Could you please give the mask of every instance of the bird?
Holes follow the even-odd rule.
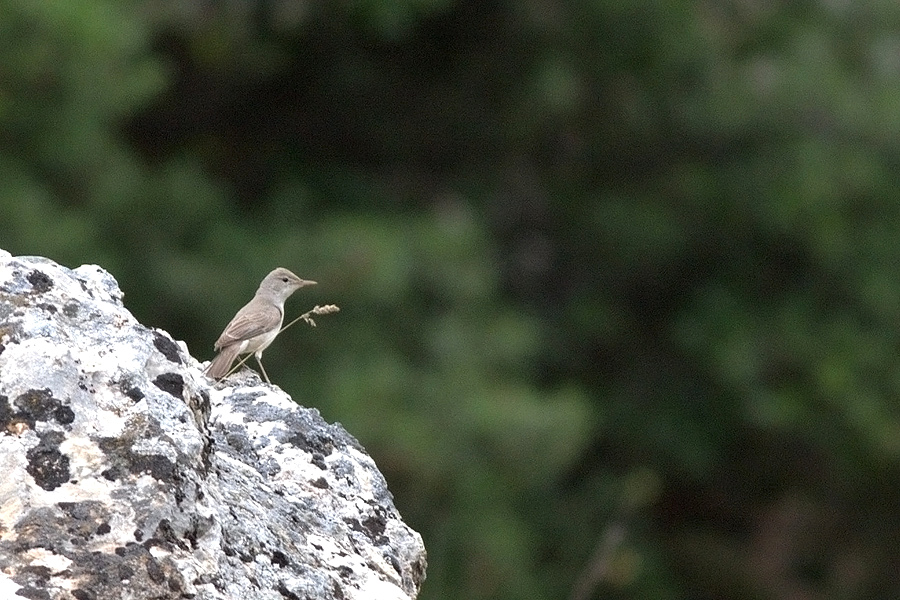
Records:
[[[237,355],[253,353],[267,384],[271,383],[261,361],[262,352],[271,344],[281,330],[284,316],[284,304],[287,298],[297,290],[303,287],[316,284],[316,282],[302,279],[286,268],[279,267],[270,272],[262,281],[252,300],[239,310],[228,324],[214,345],[214,349],[218,352],[206,369],[207,376],[217,380],[228,374]]]

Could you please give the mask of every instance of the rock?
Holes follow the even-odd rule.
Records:
[[[100,600],[190,598],[203,600],[414,599],[425,577],[425,552],[420,536],[401,521],[381,473],[359,443],[340,426],[327,424],[316,410],[299,407],[277,387],[265,385],[248,370],[216,386],[202,374],[199,363],[164,331],[141,326],[122,304],[123,295],[113,277],[95,265],[70,270],[41,257],[13,257],[0,250],[0,598]]]

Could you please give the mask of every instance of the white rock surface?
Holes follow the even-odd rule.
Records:
[[[201,372],[197,361],[165,332],[142,326],[124,307],[116,280],[96,265],[70,270],[40,257],[13,257],[0,249],[0,598],[101,600],[182,598],[236,600],[402,600],[415,598],[425,577],[426,555],[420,536],[402,522],[381,474],[359,443],[338,425],[326,424],[316,410],[299,407],[283,392],[246,371],[215,387]]]

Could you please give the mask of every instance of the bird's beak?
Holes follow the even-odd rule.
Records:
[[[311,285],[317,285],[317,282],[309,280],[302,280],[302,278],[299,282],[300,287],[303,287]]]

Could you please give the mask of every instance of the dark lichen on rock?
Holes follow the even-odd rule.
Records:
[[[33,270],[25,277],[31,285],[34,292],[40,294],[50,291],[53,287],[53,280],[45,273],[39,270]]]

